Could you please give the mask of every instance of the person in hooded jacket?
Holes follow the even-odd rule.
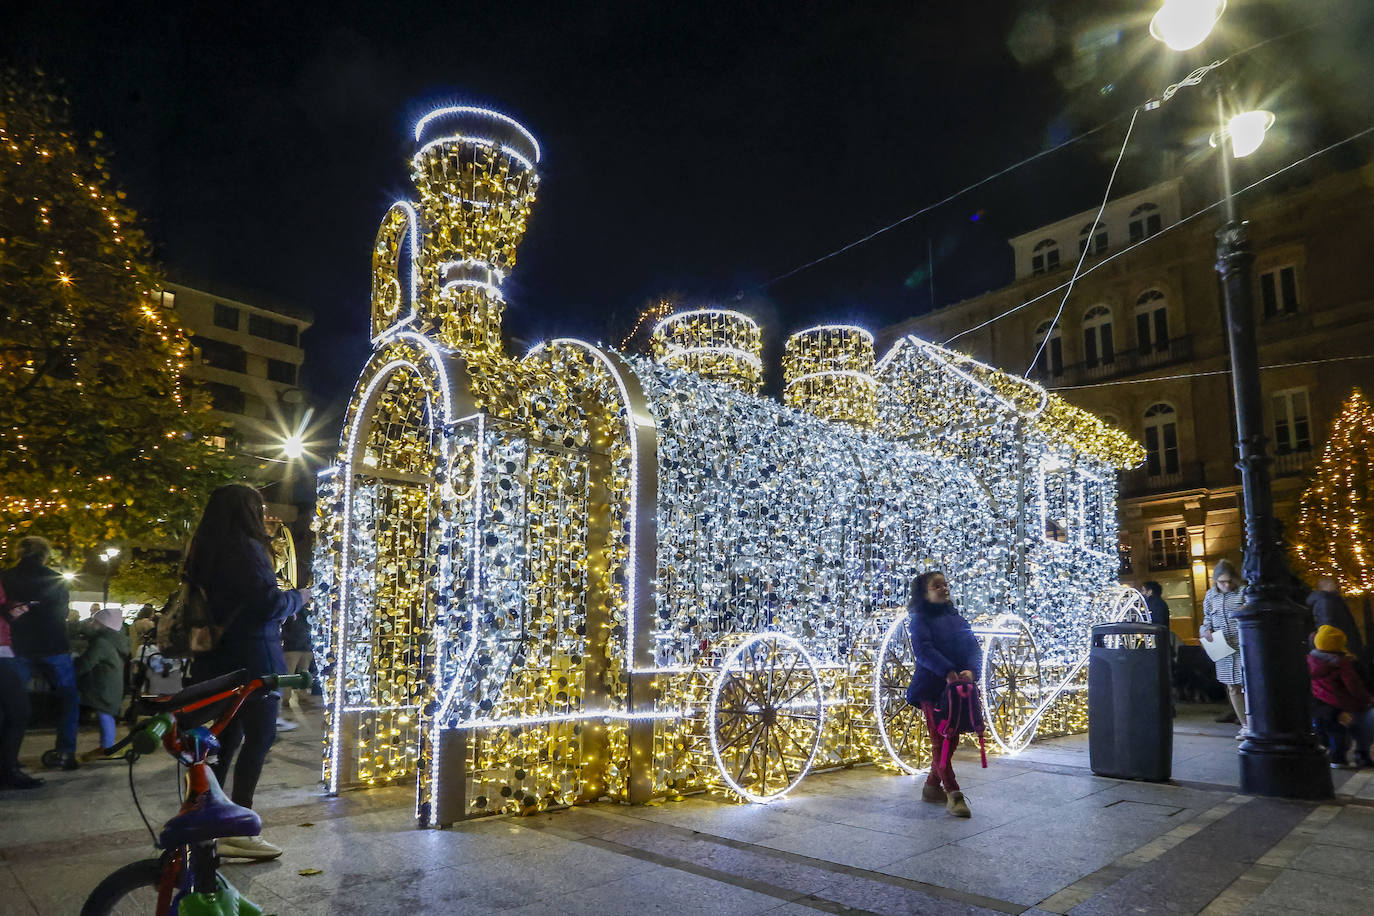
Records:
[[[936,736],[935,706],[941,699],[948,685],[959,682],[974,683],[982,662],[981,647],[968,622],[959,614],[950,600],[950,588],[942,571],[927,571],[914,580],[908,605],[908,623],[916,669],[907,692],[908,703],[921,708],[925,716],[929,735]],[[932,762],[921,794],[924,801],[944,803],[951,814],[960,817],[970,817],[971,813],[953,770],[952,753],[957,744],[957,735],[953,740],[950,760],[941,768],[937,743],[932,739]]]
[[[115,732],[116,718],[121,710],[124,694],[124,671],[130,655],[129,639],[125,632],[120,607],[109,606],[102,609],[83,625],[82,637],[86,645],[74,661],[80,692],[81,704],[97,712],[100,736],[100,749],[108,749],[116,743]]]
[[[1334,627],[1344,632],[1348,649],[1357,659],[1362,658],[1364,649],[1362,636],[1353,616],[1334,579],[1328,577],[1319,580],[1317,588],[1307,596],[1306,603],[1312,614],[1315,627],[1326,625]]]
[[[270,538],[266,530],[264,501],[256,489],[242,484],[228,484],[213,490],[187,552],[184,577],[205,591],[210,614],[224,631],[213,649],[194,658],[190,674],[194,684],[246,668],[250,676],[275,675],[287,670],[281,640],[282,621],[299,611],[310,598],[310,589],[280,589],[269,552]],[[259,691],[250,696],[219,736],[221,749],[213,771],[223,786],[233,763],[232,802],[250,809],[266,756],[275,739],[280,700],[278,691]],[[220,839],[220,855],[265,860],[279,856],[283,850],[258,836]]]
[[[1370,750],[1374,735],[1374,699],[1365,687],[1346,648],[1347,642],[1344,631],[1331,625],[1321,625],[1314,636],[1315,648],[1308,654],[1307,661],[1314,703],[1314,723],[1327,740],[1332,767],[1345,767],[1348,739],[1354,737],[1356,766],[1371,766]]]

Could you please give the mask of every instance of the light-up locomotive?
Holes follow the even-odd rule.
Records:
[[[791,336],[784,352],[785,404],[761,395],[761,330],[749,316],[718,308],[669,315],[652,333],[652,358],[555,338],[516,358],[502,347],[503,291],[538,188],[539,143],[517,122],[488,110],[450,106],[419,120],[410,170],[419,200],[394,204],[383,219],[372,257],[372,350],[345,418],[337,464],[321,475],[315,568],[328,706],[323,772],[329,790],[413,780],[422,824],[606,798],[632,802],[715,787],[751,801],[782,797],[810,771],[869,761],[911,773],[924,766],[929,741],[902,697],[912,667],[902,608],[913,575],[939,566],[985,642],[984,690],[994,739],[1014,753],[1035,735],[1082,730],[1087,625],[1133,611],[1131,593],[1116,586],[1115,469],[1135,465],[1143,453],[1131,439],[1031,384],[914,337],[901,340],[879,361],[867,331],[824,325]]]

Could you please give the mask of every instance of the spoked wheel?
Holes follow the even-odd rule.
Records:
[[[781,798],[801,781],[816,755],[823,727],[824,705],[818,670],[799,642],[783,634],[771,633],[750,636],[725,657],[712,690],[708,727],[715,762],[728,787],[747,800],[762,802]]]
[[[122,914],[148,916],[158,911],[158,885],[161,878],[162,865],[158,859],[147,859],[124,866],[106,877],[92,892],[81,909],[81,916],[118,916]]]
[[[908,774],[924,773],[930,760],[931,745],[923,713],[907,703],[906,692],[914,673],[915,666],[907,626],[907,615],[903,613],[888,627],[881,644],[875,676],[874,703],[879,733],[889,757],[896,766]]]
[[[985,647],[982,676],[986,726],[999,745],[1009,752],[1018,752],[1030,742],[1035,732],[1035,720],[1044,691],[1039,653],[1028,627],[1020,618],[1008,615],[998,619],[992,627],[984,631],[988,640]]]

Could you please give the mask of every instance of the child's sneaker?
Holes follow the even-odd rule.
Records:
[[[971,817],[971,812],[967,804],[964,794],[959,789],[948,793],[948,799],[946,805],[948,812],[957,817],[967,818]]]
[[[948,800],[947,794],[940,784],[927,781],[922,788],[922,800],[926,802],[945,804]]]

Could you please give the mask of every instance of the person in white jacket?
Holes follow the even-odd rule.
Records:
[[[1198,632],[1202,639],[1211,639],[1214,633],[1224,638],[1227,644],[1238,651],[1215,661],[1216,677],[1226,688],[1240,726],[1236,738],[1241,739],[1249,735],[1244,692],[1242,659],[1239,650],[1239,626],[1234,614],[1244,603],[1239,576],[1231,563],[1223,558],[1214,568],[1212,587],[1206,592],[1203,605],[1204,621]]]

